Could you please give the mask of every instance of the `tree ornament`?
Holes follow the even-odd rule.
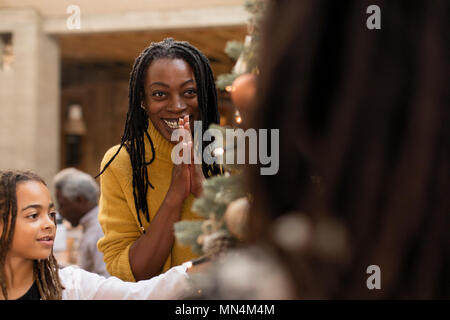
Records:
[[[202,236],[200,241],[202,246],[202,249],[206,256],[213,257],[217,256],[223,253],[228,249],[235,247],[235,239],[229,234],[224,230],[218,230],[218,231],[208,234]]]
[[[244,197],[238,199],[233,201],[229,204],[224,216],[225,223],[227,227],[231,234],[241,241],[245,239],[247,233],[247,229],[248,217],[250,205],[248,199]]]
[[[256,94],[257,77],[253,74],[246,73],[240,76],[233,81],[231,92],[231,97],[234,104],[241,112],[252,108]]]

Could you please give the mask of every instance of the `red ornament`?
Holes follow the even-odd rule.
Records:
[[[245,111],[251,109],[253,106],[256,95],[257,78],[256,75],[247,73],[242,75],[235,79],[232,85],[231,92],[231,97],[233,102],[237,109],[241,111]]]

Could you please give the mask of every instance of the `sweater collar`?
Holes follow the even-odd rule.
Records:
[[[161,160],[168,161],[172,162],[171,157],[172,150],[174,146],[170,141],[166,140],[154,126],[149,118],[148,124],[149,123],[147,131],[151,138],[155,149],[155,157]],[[145,137],[145,147],[146,161],[150,161],[152,158],[152,154],[151,145],[146,135]]]

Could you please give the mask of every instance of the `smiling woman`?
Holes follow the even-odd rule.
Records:
[[[175,142],[170,139],[175,129],[183,128],[188,139],[193,139],[193,124],[195,120],[202,120],[202,134],[207,130],[210,124],[219,122],[215,82],[208,60],[200,51],[187,42],[165,39],[146,48],[136,60],[131,73],[129,92],[129,106],[125,128],[120,145],[111,148],[105,155],[101,165],[101,194],[99,206],[99,220],[105,235],[98,243],[99,250],[103,252],[108,272],[112,275],[127,281],[133,281],[150,278],[177,265],[196,257],[189,247],[183,247],[175,242],[173,227],[174,223],[180,220],[201,219],[190,211],[194,198],[202,195],[202,183],[205,178],[220,173],[219,168],[215,165],[201,164],[174,164],[171,160],[171,153]],[[192,143],[186,150],[189,156],[193,156]],[[201,147],[202,154],[208,142],[202,142]]]

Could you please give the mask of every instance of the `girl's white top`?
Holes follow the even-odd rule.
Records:
[[[153,278],[136,282],[125,282],[116,277],[105,278],[97,274],[88,272],[78,267],[69,266],[59,270],[59,275],[64,288],[62,292],[62,300],[126,300],[130,299],[139,300],[149,299],[158,300],[164,300],[181,299],[189,290],[188,276],[186,272],[187,266],[184,264],[179,266],[173,267],[166,272]]]

